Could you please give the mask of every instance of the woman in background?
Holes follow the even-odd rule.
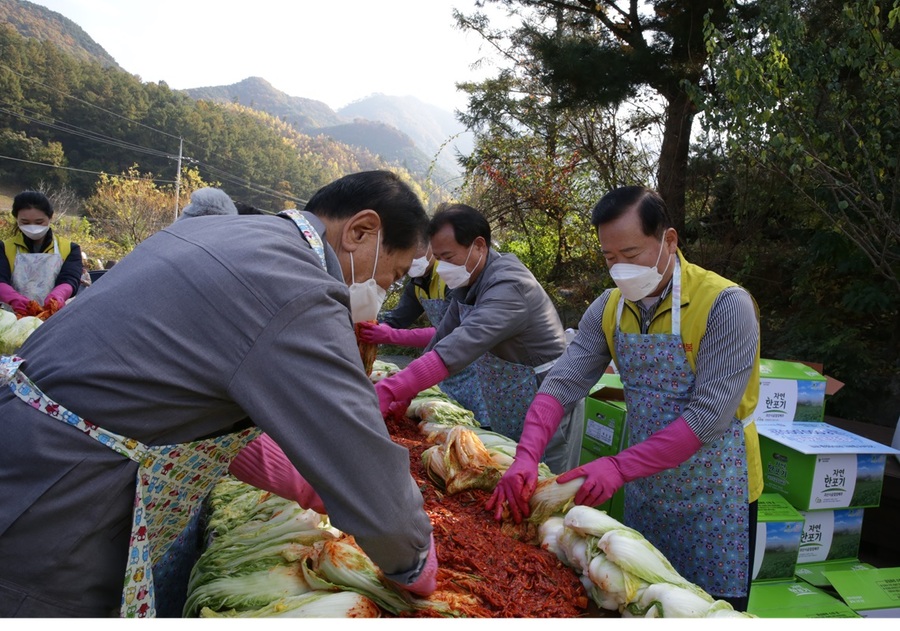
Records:
[[[53,208],[48,198],[43,193],[28,190],[18,194],[14,199],[11,213],[17,220],[18,230],[16,235],[3,241],[5,256],[0,259],[0,301],[9,304],[17,315],[28,315],[29,301],[35,301],[44,308],[54,312],[64,306],[67,300],[76,294],[80,285],[83,268],[81,249],[77,244],[67,239],[54,235],[50,225],[53,214]]]

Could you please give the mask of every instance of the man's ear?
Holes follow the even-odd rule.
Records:
[[[664,237],[667,248],[670,254],[676,252],[678,245],[678,240],[677,231],[673,228],[668,228]]]
[[[381,228],[381,219],[377,212],[371,209],[365,209],[352,216],[344,225],[341,237],[341,245],[344,250],[352,252],[356,250],[368,235],[376,235]]]

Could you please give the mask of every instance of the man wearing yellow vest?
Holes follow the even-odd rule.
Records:
[[[53,312],[64,306],[67,299],[75,295],[80,285],[83,265],[80,247],[69,240],[55,235],[50,227],[53,211],[50,201],[43,193],[28,190],[15,196],[11,214],[16,218],[18,230],[14,236],[3,241],[5,257],[0,258],[0,301],[10,305],[18,315],[27,315],[29,302],[33,300],[45,308],[53,307]]]
[[[605,291],[585,312],[574,340],[548,374],[529,409],[514,461],[486,505],[500,519],[505,505],[516,522],[529,514],[528,502],[537,482],[537,464],[567,405],[586,396],[612,360],[618,367],[624,388],[630,447],[611,457],[602,457],[558,476],[557,483],[583,478],[574,502],[594,507],[610,499],[622,485],[625,489],[625,524],[637,530],[664,554],[682,576],[742,611],[747,608],[756,525],[756,502],[763,488],[757,431],[751,419],[759,391],[759,313],[751,294],[732,282],[685,260],[664,202],[656,192],[636,185],[611,190],[593,209],[592,218],[606,263],[617,288]]]

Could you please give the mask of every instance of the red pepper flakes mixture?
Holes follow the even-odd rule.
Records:
[[[385,421],[394,442],[409,448],[412,474],[417,482],[425,500],[425,509],[433,522],[435,546],[439,565],[437,580],[438,592],[455,592],[475,596],[480,605],[463,600],[454,602],[454,609],[469,617],[504,617],[559,618],[584,616],[589,599],[575,572],[558,560],[554,554],[530,543],[536,536],[536,527],[497,522],[483,506],[491,494],[481,490],[471,490],[452,495],[443,494],[427,477],[421,456],[422,452],[430,446],[421,434],[414,420],[392,416]],[[436,612],[428,610],[402,614],[406,617],[440,616]]]

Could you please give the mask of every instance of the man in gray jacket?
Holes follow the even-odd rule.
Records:
[[[520,439],[526,412],[544,375],[565,350],[565,334],[557,312],[549,297],[530,271],[512,254],[501,254],[491,248],[491,231],[488,222],[478,210],[463,204],[443,206],[433,217],[428,228],[432,250],[438,263],[436,270],[450,288],[451,303],[424,354],[398,373],[377,383],[376,389],[383,414],[388,414],[394,405],[404,406],[421,391],[436,384],[446,393],[475,414],[481,425],[515,440]],[[545,451],[544,460],[553,473],[566,471],[578,465],[583,427],[583,401],[571,406]],[[464,380],[454,379],[468,366]]]
[[[33,333],[15,357],[1,359],[0,417],[5,437],[0,446],[0,617],[47,617],[152,616],[156,611],[152,598],[162,585],[137,590],[138,601],[123,598],[123,585],[143,585],[172,546],[167,544],[185,524],[237,451],[263,431],[281,447],[299,473],[315,486],[334,526],[352,535],[388,578],[420,595],[433,592],[436,569],[430,525],[420,492],[410,474],[408,451],[391,440],[379,411],[375,392],[363,369],[353,328],[359,309],[376,308],[385,288],[406,274],[428,220],[417,196],[391,172],[377,171],[349,175],[321,189],[309,201],[306,212],[286,211],[284,216],[218,216],[179,221],[147,239],[106,274],[105,280]]]

